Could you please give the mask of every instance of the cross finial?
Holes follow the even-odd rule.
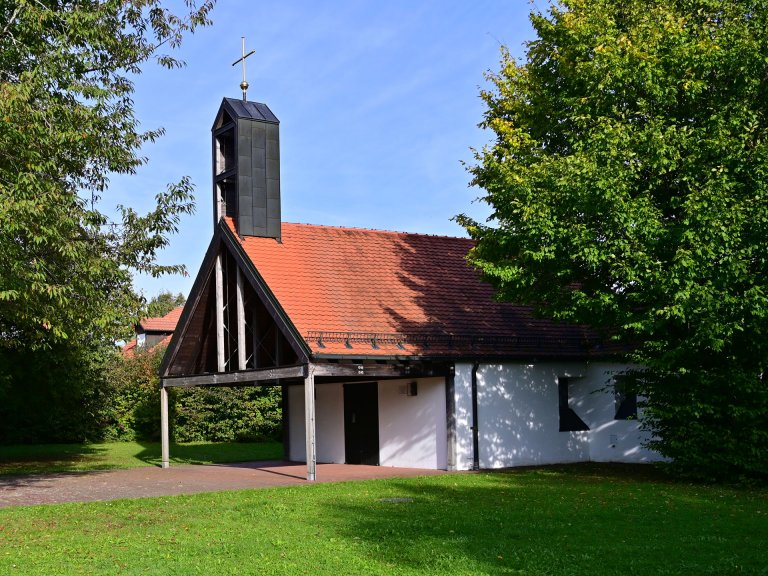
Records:
[[[246,66],[245,59],[251,55],[255,53],[255,49],[250,51],[246,55],[245,48],[245,38],[243,35],[242,40],[242,56],[231,65],[234,66],[238,63],[242,62],[242,80],[240,86],[243,92],[243,101],[246,101],[247,90],[249,85],[246,79]]]

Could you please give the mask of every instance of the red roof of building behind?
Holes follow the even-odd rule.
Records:
[[[145,332],[149,331],[164,332],[173,332],[175,329],[184,307],[183,305],[175,308],[167,314],[161,317],[154,317],[146,318],[140,321],[139,325]]]
[[[121,351],[124,356],[130,357],[134,355],[137,344],[137,340],[138,339],[134,338],[128,342],[122,347]]]
[[[372,230],[282,223],[282,242],[269,238],[247,237],[240,240],[242,247],[314,354],[382,356],[395,355],[583,355],[594,342],[594,337],[585,328],[534,318],[529,308],[495,301],[493,291],[466,262],[466,256],[473,243],[470,239]]]

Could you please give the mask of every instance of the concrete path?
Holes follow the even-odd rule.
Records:
[[[152,467],[96,472],[0,477],[0,508],[15,506],[73,502],[102,501],[126,498],[136,498],[218,491],[311,484],[306,481],[306,465],[286,462],[251,462],[234,464],[173,466],[168,469]],[[358,465],[318,464],[316,472],[317,482],[331,482],[444,474],[444,471]]]

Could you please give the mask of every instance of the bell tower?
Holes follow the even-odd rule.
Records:
[[[224,97],[212,128],[214,224],[226,217],[233,219],[237,233],[241,236],[259,236],[280,239],[281,231],[279,137],[279,121],[266,104]]]

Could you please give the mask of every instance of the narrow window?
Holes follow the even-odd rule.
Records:
[[[559,412],[559,431],[584,431],[589,430],[589,426],[583,421],[569,405],[569,378],[558,378]]]
[[[631,389],[628,378],[624,375],[618,375],[614,377],[615,420],[632,420],[637,419],[637,395]]]

